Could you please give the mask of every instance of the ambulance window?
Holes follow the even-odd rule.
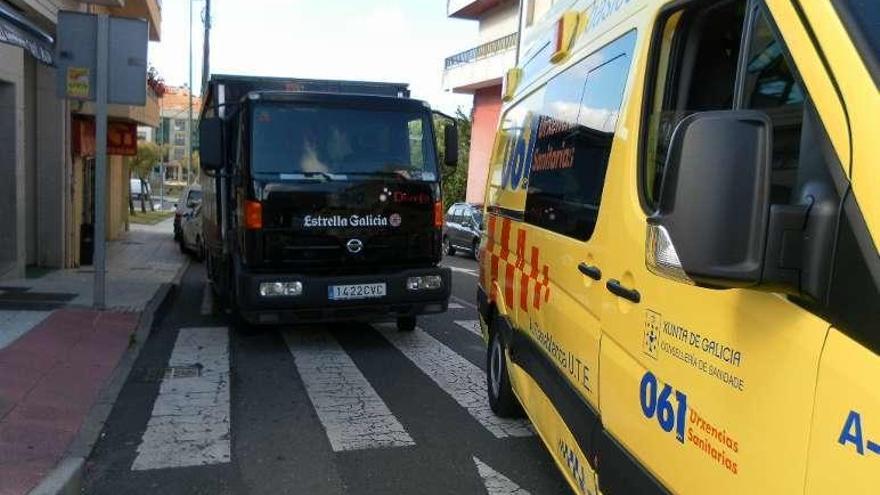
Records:
[[[544,107],[537,123],[534,149],[532,153],[525,212],[525,222],[580,240],[589,240],[595,228],[618,115],[629,70],[635,32],[631,32],[601,49],[548,83]]]
[[[702,111],[732,109],[734,104],[734,92],[746,6],[746,0],[735,0],[682,10],[668,16],[660,27],[655,44],[659,42],[659,55],[654,61],[653,71],[654,91],[648,101],[644,156],[641,171],[644,203],[648,211],[654,211],[659,193],[669,142],[676,126],[685,116]]]
[[[753,28],[743,77],[743,108],[763,110],[770,118],[773,126],[773,162],[771,176],[771,202],[775,204],[786,204],[790,202],[798,173],[805,95],[785,57],[785,47],[777,38],[763,11],[758,11]]]

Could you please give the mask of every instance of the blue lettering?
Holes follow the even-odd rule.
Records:
[[[838,441],[840,444],[845,446],[847,442],[853,443],[856,447],[857,453],[864,456],[863,440],[860,413],[851,410],[846,420]]]
[[[866,446],[872,453],[880,455],[880,444],[878,444],[874,442],[869,440],[869,442],[868,440]]]

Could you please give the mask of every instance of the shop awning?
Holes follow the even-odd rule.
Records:
[[[0,3],[0,42],[18,46],[24,49],[39,61],[47,65],[54,65],[54,38],[35,25],[22,15],[7,5]]]

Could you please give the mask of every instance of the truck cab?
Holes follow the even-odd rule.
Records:
[[[450,270],[439,266],[443,217],[441,194],[441,168],[435,143],[432,111],[426,103],[409,98],[405,85],[370,83],[214,76],[208,87],[199,129],[202,167],[211,171],[202,178],[205,200],[203,225],[209,276],[217,293],[245,323],[270,324],[355,319],[395,319],[402,330],[414,329],[416,315],[446,311],[450,294]],[[454,124],[446,129],[447,145],[457,145]],[[455,164],[457,147],[447,146],[446,163]]]

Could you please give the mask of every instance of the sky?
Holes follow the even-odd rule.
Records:
[[[467,113],[471,106],[471,96],[442,91],[442,77],[444,58],[477,45],[477,22],[446,18],[446,0],[212,0],[212,19],[210,69],[211,73],[404,82],[409,82],[413,97],[426,100],[436,109],[453,113],[459,106]],[[162,7],[162,41],[150,43],[149,58],[167,84],[182,85],[188,82],[189,0],[164,0]],[[199,89],[201,79],[203,27],[201,22],[204,0],[193,0],[193,86]]]

